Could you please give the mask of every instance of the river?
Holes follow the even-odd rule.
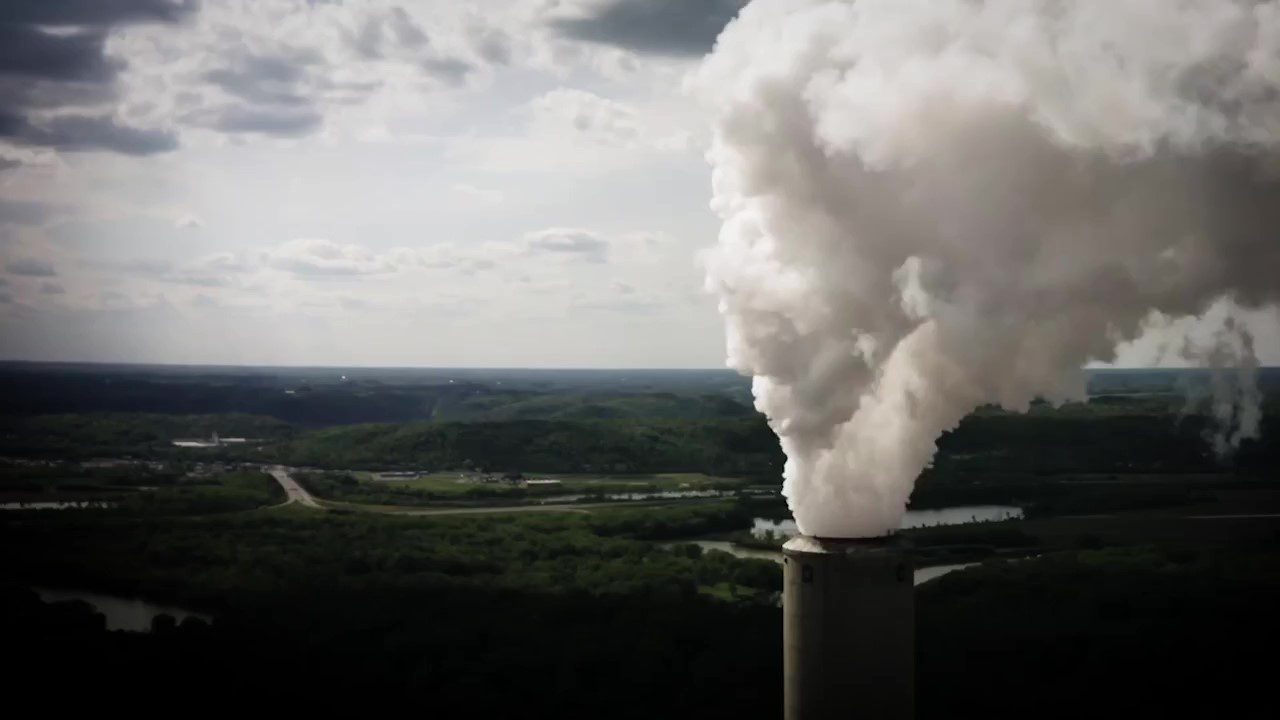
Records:
[[[37,587],[33,589],[45,603],[79,600],[89,603],[97,611],[104,615],[107,629],[137,632],[149,632],[154,618],[162,614],[170,615],[179,623],[190,617],[208,622],[212,620],[211,616],[182,608],[154,603],[144,600],[89,592],[70,590],[60,590]]]
[[[991,505],[976,505],[972,506],[958,506],[945,508],[907,511],[899,529],[909,529],[927,527],[964,524],[976,522],[994,522],[1023,518],[1023,510],[1015,506]],[[790,537],[798,534],[798,529],[793,519],[773,520],[766,518],[754,518],[751,531],[754,536],[763,538],[771,533]]]
[[[693,544],[701,547],[704,551],[715,550],[722,551],[740,558],[769,560],[781,565],[783,557],[781,552],[754,548],[741,547],[727,541],[696,540],[677,543],[669,543],[667,547],[683,544]],[[953,571],[979,564],[980,563],[963,563],[957,564],[939,565],[917,568],[914,573],[914,585],[919,585]]]
[[[1015,506],[989,505],[976,505],[924,510],[912,510],[907,512],[899,528],[906,529],[944,525],[955,525],[979,522],[996,522],[1024,517],[1022,509]],[[781,551],[742,547],[727,541],[711,540],[689,540],[675,543],[667,543],[667,547],[678,544],[695,544],[706,550],[719,550],[741,558],[769,560],[781,564],[782,556]],[[778,520],[758,517],[753,519],[751,531],[754,537],[765,538],[771,535],[793,536],[798,534],[796,523],[792,519]],[[929,581],[949,572],[976,564],[964,563],[917,568],[914,579],[916,585]]]

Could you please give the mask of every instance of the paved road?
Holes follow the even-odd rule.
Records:
[[[273,466],[267,470],[286,492],[287,499],[284,504],[299,503],[306,506],[319,509],[323,507],[315,499],[290,476],[285,468],[281,466]]]
[[[649,501],[622,501],[608,502],[543,504],[453,507],[382,506],[329,501],[328,509],[343,508],[352,510],[402,516],[474,515],[482,514],[542,512],[563,512],[588,513],[594,509],[619,507],[636,508],[646,508],[658,506],[669,506],[675,504],[685,505],[718,501],[722,498],[698,498],[692,499]]]
[[[519,512],[575,512],[584,513],[588,511],[588,507],[599,507],[598,503],[590,506],[563,504],[546,505],[489,506],[477,507],[467,507],[412,509],[386,508],[364,508],[388,514],[419,516],[448,515],[481,514]]]
[[[380,506],[338,502],[332,502],[327,506],[321,504],[289,475],[289,468],[282,466],[272,466],[264,469],[285,489],[287,499],[282,505],[298,503],[311,508],[324,509],[344,508],[361,511],[397,515],[421,516],[486,514],[521,512],[587,512],[591,509],[605,507],[645,507],[657,504],[672,504],[669,500],[657,502],[626,501],[580,504],[558,504],[430,508],[424,508]],[[684,499],[681,504],[714,501],[720,498]]]

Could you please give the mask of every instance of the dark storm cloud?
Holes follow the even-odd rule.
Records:
[[[173,150],[177,147],[177,138],[172,132],[158,129],[145,129],[122,125],[107,115],[62,115],[42,121],[32,122],[23,117],[10,114],[0,114],[0,137],[18,143],[49,147],[69,151],[105,150],[131,155],[145,155]]]
[[[552,20],[552,26],[565,36],[582,41],[612,45],[636,52],[678,56],[695,56],[709,52],[722,29],[746,4],[746,0],[607,0],[586,17]]]
[[[18,24],[54,26],[87,26],[104,27],[124,23],[153,21],[164,22],[175,22],[197,9],[199,5],[198,0],[5,0],[0,9],[0,22]]]
[[[32,111],[107,102],[115,96],[114,85],[122,64],[106,56],[104,46],[108,32],[115,26],[149,22],[177,22],[197,10],[196,0],[6,0],[0,4],[0,108],[0,137],[14,142],[66,150],[108,150],[132,154],[146,154],[176,148],[176,138],[164,131],[141,129],[121,125],[105,115],[80,112],[38,122]]]
[[[101,31],[77,32],[69,35],[53,34],[35,27],[0,23],[0,72],[18,76],[57,80],[108,81],[114,78],[118,66],[104,56],[105,34]]]
[[[104,106],[114,101],[117,94],[114,82],[101,82],[78,80],[50,80],[0,73],[0,97],[3,101],[3,107],[10,109],[23,109],[26,114],[44,110],[53,111],[69,107]]]

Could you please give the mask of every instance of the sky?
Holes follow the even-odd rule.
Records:
[[[709,208],[708,121],[685,89],[685,79],[743,3],[739,0],[434,0],[387,2],[376,0],[6,0],[0,12],[0,359],[211,364],[535,367],[723,367],[724,330],[713,298],[704,292],[699,253],[714,242],[720,222]],[[1280,363],[1273,312],[1256,317],[1263,362]],[[1159,342],[1149,341],[1121,356],[1122,364],[1147,364]]]

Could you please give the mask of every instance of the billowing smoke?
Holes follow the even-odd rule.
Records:
[[[1113,359],[1117,343],[1136,337],[1153,311],[1175,318],[1200,314],[1224,298],[1244,309],[1272,304],[1280,291],[1280,3],[1219,0],[755,0],[729,25],[691,83],[715,117],[712,149],[714,208],[724,220],[718,243],[706,256],[708,287],[720,296],[731,366],[753,377],[757,407],[768,416],[788,456],[785,492],[803,533],[836,537],[881,535],[898,525],[917,475],[932,461],[937,437],[982,403],[1024,410],[1034,398],[1078,399],[1084,396],[1083,364]]]

